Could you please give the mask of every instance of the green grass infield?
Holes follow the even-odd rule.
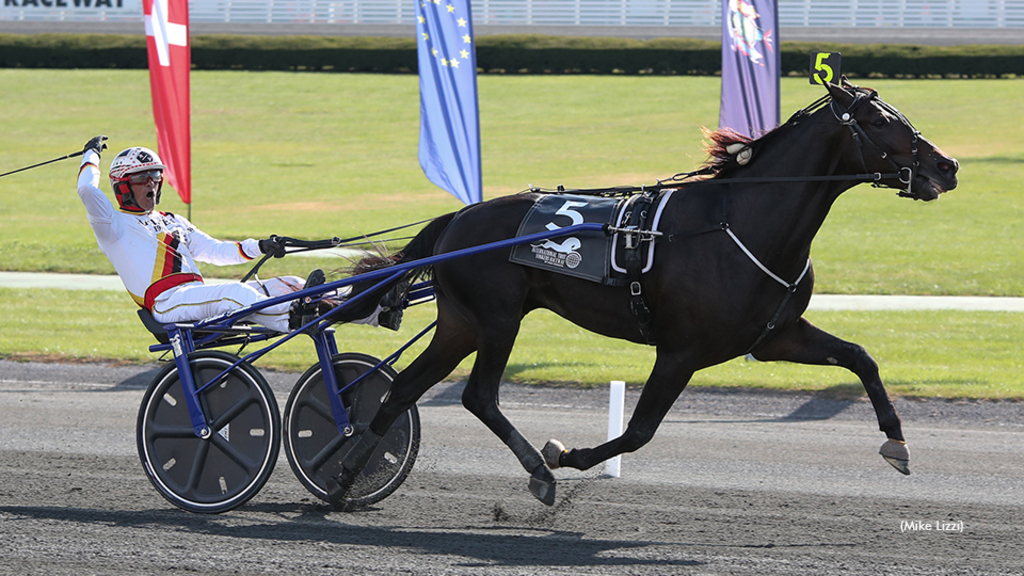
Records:
[[[192,73],[193,196],[192,221],[212,235],[227,239],[284,235],[310,239],[357,235],[437,216],[458,209],[461,203],[426,180],[418,164],[418,80],[412,75],[202,71]],[[932,141],[961,161],[960,188],[929,204],[897,198],[893,191],[860,186],[841,196],[812,248],[818,293],[1024,296],[1024,191],[1019,180],[1024,161],[1024,125],[1018,115],[1023,78],[998,80],[864,80],[901,111]],[[717,126],[720,80],[712,77],[577,76],[481,76],[479,86],[485,199],[515,193],[531,186],[593,187],[643,184],[698,167],[704,160],[701,128]],[[865,345],[875,354],[892,389],[898,393],[986,397],[1023,397],[1020,364],[1012,362],[1012,347],[1020,342],[1020,315],[946,312],[810,313],[812,320],[842,337]],[[108,134],[112,150],[103,155],[104,171],[116,151],[135,144],[156,148],[147,73],[143,70],[0,70],[1,173],[77,151],[93,134]],[[77,158],[0,178],[0,269],[111,274],[113,269],[98,249],[75,190]],[[1,291],[0,354],[149,360],[148,341],[125,293],[7,290]],[[518,380],[592,385],[615,378],[640,383],[650,367],[650,350],[578,333],[569,323],[532,315],[506,376]],[[841,370],[736,362],[698,374],[694,384],[843,390],[854,378]],[[782,119],[823,94],[804,79],[787,78],[782,81]],[[306,275],[312,267],[341,268],[348,264],[340,258],[287,258],[271,262],[261,273]],[[393,350],[399,339],[362,326],[347,339],[371,354]],[[312,362],[307,346],[288,345],[268,359],[271,366],[299,369]],[[207,277],[240,277],[248,267],[205,267]],[[188,211],[168,186],[160,208],[175,212]],[[413,308],[411,318],[428,313]]]
[[[863,312],[811,311],[805,316],[822,329],[865,346],[878,362],[890,394],[921,397],[1024,399],[1024,357],[1018,348],[1024,340],[1024,324],[1020,313],[936,311]],[[0,289],[0,307],[6,311],[0,323],[0,357],[17,360],[110,360],[137,363],[156,361],[160,356],[147,350],[155,341],[136,318],[134,304],[122,293],[114,291]],[[645,382],[656,356],[653,348],[601,337],[578,328],[545,310],[527,316],[505,374],[507,380],[525,383],[593,387],[620,379],[635,387]],[[834,397],[849,398],[865,396],[860,382],[852,373],[840,368],[748,361],[742,358],[696,373],[691,386],[737,387],[821,392]],[[397,332],[357,325],[337,325],[338,349],[385,357],[430,323],[435,313],[432,303],[407,309],[402,330]],[[302,372],[317,361],[311,341],[301,335],[259,360],[256,368]],[[425,347],[425,338],[407,351],[396,366],[404,367]],[[452,374],[455,379],[467,376],[473,355]]]

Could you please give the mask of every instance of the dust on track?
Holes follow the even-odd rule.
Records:
[[[1023,507],[987,506],[963,507],[920,502],[614,483],[595,478],[572,481],[554,507],[545,508],[526,494],[522,480],[484,476],[458,476],[416,471],[398,493],[368,510],[341,514],[314,500],[280,469],[253,502],[223,516],[189,514],[171,507],[154,494],[135,459],[4,451],[0,455],[0,536],[6,544],[0,556],[0,574],[175,574],[201,572],[211,574],[391,574],[754,574],[1015,574],[1024,569],[1019,552],[1024,546],[1019,523]],[[900,533],[900,520],[966,518],[965,531]]]
[[[459,385],[442,385],[421,403],[424,437],[420,460],[399,492],[366,510],[336,513],[304,490],[282,458],[266,487],[244,507],[221,515],[186,514],[163,500],[147,481],[135,452],[134,419],[146,374],[123,366],[106,375],[96,367],[45,368],[14,375],[3,365],[0,407],[0,574],[38,575],[89,574],[424,574],[428,575],[611,574],[756,574],[805,575],[838,574],[1024,574],[1023,494],[1015,491],[1024,469],[1019,442],[1024,420],[1021,403],[899,402],[917,466],[913,477],[901,477],[873,454],[881,440],[866,404],[805,396],[744,394],[725,391],[687,391],[653,442],[623,461],[624,478],[608,479],[597,469],[585,472],[557,471],[559,498],[547,508],[528,495],[527,476],[500,443],[457,405]],[[555,428],[564,439],[592,439],[601,425],[605,392],[508,387],[502,389],[505,410],[529,438]],[[770,449],[776,439],[810,433],[823,437],[808,451]],[[908,520],[934,524],[962,522],[962,530],[902,530]],[[269,374],[282,401],[295,375]],[[842,439],[863,427],[871,445]],[[844,489],[830,489],[846,473],[853,477]],[[978,438],[990,439],[973,453],[964,450]],[[935,487],[956,481],[955,489],[944,492]]]

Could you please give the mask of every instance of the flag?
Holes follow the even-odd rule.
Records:
[[[776,127],[780,121],[779,98],[779,85],[781,62],[778,44],[778,14],[775,0],[723,0],[722,84],[719,127],[732,129],[747,136],[756,137]]]
[[[419,160],[428,179],[466,203],[470,204],[482,201],[482,180],[480,164],[480,143],[475,48],[469,0],[417,0],[418,65],[419,69],[421,106]]]
[[[191,204],[190,113],[190,86],[189,75],[191,62],[188,32],[188,0],[143,0],[143,6],[153,107],[159,153],[166,167],[165,176],[169,185],[176,189],[185,204]]]

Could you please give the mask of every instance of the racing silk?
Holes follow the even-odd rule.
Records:
[[[157,295],[171,288],[193,282],[203,283],[203,279],[195,260],[216,265],[227,265],[247,262],[261,255],[257,241],[253,239],[236,242],[221,241],[211,237],[195,227],[184,217],[154,210],[145,214],[131,213],[118,210],[98,187],[100,176],[99,155],[91,149],[83,155],[78,181],[78,193],[85,207],[99,247],[109,259],[130,295],[140,306],[151,310]]]

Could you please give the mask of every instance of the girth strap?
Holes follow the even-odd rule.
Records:
[[[651,325],[653,316],[643,296],[640,280],[643,263],[641,253],[644,237],[639,235],[634,239],[631,235],[627,235],[623,255],[630,293],[630,307],[637,321],[641,333],[647,344],[652,346],[656,344],[653,330]],[[654,191],[632,196],[629,200],[626,208],[628,212],[622,221],[626,230],[632,229],[638,231],[647,230],[650,221],[651,209],[658,192]],[[653,237],[648,237],[647,240],[653,242]]]

